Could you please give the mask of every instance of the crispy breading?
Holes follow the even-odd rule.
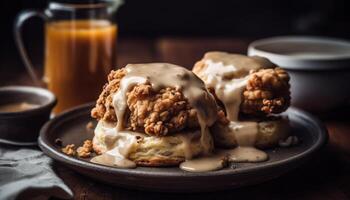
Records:
[[[127,94],[127,107],[128,105],[126,128],[130,130],[143,132],[150,135],[161,136],[177,132],[182,130],[185,128],[199,128],[196,111],[190,105],[182,93],[174,88],[169,87],[162,89],[159,91],[153,91],[150,83],[135,85]],[[113,105],[113,94],[116,93],[119,88],[121,79],[125,76],[125,69],[119,69],[110,73],[108,77],[108,82],[104,87],[102,92],[97,100],[95,108],[92,109],[91,116],[99,120],[103,119],[103,120],[116,123],[117,119]]]
[[[93,151],[93,145],[91,140],[85,140],[83,145],[84,146],[78,147],[77,152],[78,157],[86,158],[90,156]]]
[[[247,85],[243,93],[243,97],[242,102],[240,108],[241,108],[240,112],[245,114],[252,115],[265,115],[269,114],[274,113],[274,114],[282,112],[286,110],[290,104],[290,90],[289,77],[288,73],[284,70],[276,66],[275,68],[261,69],[257,71],[251,71],[249,80]],[[206,66],[205,62],[202,59],[195,64],[193,68],[193,73],[200,74],[202,70],[205,70]],[[215,94],[215,90],[209,87],[209,91],[214,95],[217,100],[219,105],[223,108],[222,104]],[[230,78],[229,76],[224,78]]]
[[[75,156],[76,154],[75,145],[73,144],[69,144],[65,146],[66,147],[61,148],[61,151],[67,155],[71,156]]]
[[[127,95],[127,102],[130,112],[130,116],[128,122],[129,128],[134,131],[143,131],[148,134],[157,136],[166,135],[169,133],[174,133],[184,129],[186,127],[192,127],[190,128],[198,127],[196,112],[189,104],[181,92],[173,88],[168,88],[162,89],[158,92],[154,92],[150,84],[144,84],[134,87]]]
[[[253,72],[252,71],[245,90],[243,93],[243,100],[241,104],[241,112],[248,114],[263,114],[278,113],[282,112],[286,110],[290,104],[290,93],[289,76],[286,71],[278,67],[273,69],[263,69]]]
[[[112,70],[108,76],[108,83],[105,84],[101,93],[96,103],[96,106],[92,109],[91,114],[92,117],[100,120],[101,119],[108,121],[115,122],[117,121],[117,119],[114,108],[112,104],[113,99],[113,95],[119,88],[121,79],[125,76],[126,72],[126,71],[123,67],[122,69],[116,70]]]

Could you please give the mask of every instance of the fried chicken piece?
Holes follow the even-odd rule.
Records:
[[[142,84],[133,88],[127,95],[127,104],[130,110],[130,116],[128,122],[131,130],[136,131],[144,130],[145,133],[152,135],[159,136],[180,131],[187,127],[193,128],[198,126],[196,111],[192,109],[187,101],[181,92],[173,88],[168,88],[162,89],[158,92],[154,92],[150,84]]]
[[[289,76],[286,71],[278,67],[272,63],[267,62],[267,69],[263,69],[255,70],[250,71],[250,77],[247,85],[243,93],[243,97],[242,102],[240,108],[241,108],[240,112],[245,114],[252,115],[265,115],[273,113],[277,114],[286,110],[290,104],[290,93]],[[192,71],[197,75],[201,76],[201,72],[206,69],[206,64],[204,60],[199,60],[195,65]],[[224,78],[227,79],[239,78],[243,74],[239,72],[236,78],[233,74],[226,74]],[[217,97],[213,88],[208,88],[210,92],[214,95],[217,100],[219,105],[223,108],[225,107],[223,105]],[[264,59],[266,58],[257,57],[253,59]]]
[[[127,97],[128,115],[125,127],[130,130],[143,132],[155,136],[162,136],[180,131],[186,127],[191,128],[199,127],[197,119],[196,111],[191,107],[186,99],[180,91],[169,87],[162,89],[159,91],[153,91],[150,84],[147,83],[134,86],[131,91],[127,93]],[[109,122],[117,122],[117,118],[112,104],[113,98],[113,94],[116,93],[119,88],[121,79],[125,76],[125,69],[119,69],[119,70],[111,72],[108,77],[108,82],[104,87],[102,92],[97,101],[95,108],[92,109],[91,116],[99,120],[105,120]]]
[[[261,69],[257,71],[252,71],[247,85],[243,94],[243,100],[241,104],[241,112],[248,114],[262,114],[279,113],[285,111],[289,107],[290,103],[290,93],[289,76],[286,71],[278,67],[273,69]]]

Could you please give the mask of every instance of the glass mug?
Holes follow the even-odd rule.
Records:
[[[19,14],[15,23],[15,39],[22,58],[28,72],[37,85],[41,85],[45,84],[58,98],[58,103],[54,110],[55,114],[74,106],[91,101],[96,100],[106,80],[106,77],[112,68],[116,63],[116,47],[117,25],[110,20],[111,14],[108,7],[110,6],[107,2],[80,4],[82,3],[70,4],[64,3],[50,2],[44,12],[33,11],[33,10],[24,11]],[[44,65],[44,76],[42,80],[38,78],[30,61],[24,47],[21,35],[21,25],[28,19],[35,16],[39,16],[45,20],[45,42]]]

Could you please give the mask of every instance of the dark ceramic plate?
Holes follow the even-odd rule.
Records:
[[[292,132],[300,138],[302,142],[296,146],[288,148],[276,148],[267,151],[270,157],[268,161],[260,163],[244,163],[234,164],[229,167],[219,171],[200,173],[193,173],[182,171],[178,167],[158,168],[153,168],[139,167],[135,169],[120,169],[92,163],[87,159],[82,159],[70,157],[62,153],[59,146],[55,144],[55,139],[60,138],[64,145],[73,143],[80,146],[84,140],[93,138],[93,131],[86,128],[87,122],[94,121],[90,117],[90,112],[92,105],[86,105],[71,110],[58,116],[49,122],[42,128],[39,139],[39,144],[41,148],[47,155],[71,168],[77,172],[103,182],[122,187],[135,189],[170,192],[194,192],[219,190],[239,187],[252,184],[260,183],[279,176],[299,166],[319,151],[321,147],[325,144],[327,137],[326,129],[319,121],[310,115],[300,110],[291,107],[284,115],[288,115],[292,126]]]

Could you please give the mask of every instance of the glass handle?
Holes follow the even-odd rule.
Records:
[[[24,46],[23,40],[22,37],[22,26],[25,22],[28,19],[34,17],[39,17],[43,19],[46,21],[48,20],[48,16],[44,13],[39,11],[31,10],[25,10],[18,14],[17,18],[15,19],[14,28],[14,36],[17,48],[18,48],[21,57],[23,61],[27,71],[35,85],[40,86],[44,84],[35,72],[34,67],[30,59]]]

